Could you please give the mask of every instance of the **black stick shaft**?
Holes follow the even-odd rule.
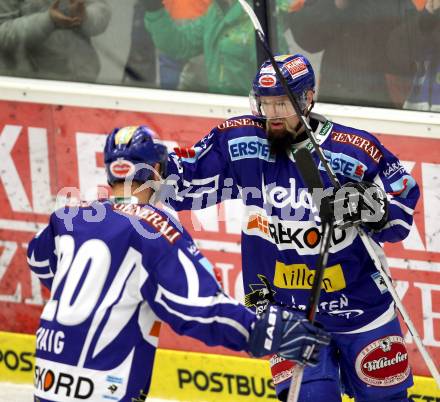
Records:
[[[333,231],[333,222],[329,222],[322,225],[323,230],[321,247],[316,269],[308,305],[308,308],[306,312],[306,316],[309,321],[313,323],[315,319],[315,316],[317,311],[317,307],[319,303],[324,274],[327,263],[329,251],[330,243],[331,236]]]
[[[331,237],[333,230],[333,217],[326,198],[321,199],[320,211],[322,236],[319,256],[316,268],[306,316],[313,323],[317,308],[319,302],[324,273],[328,258]],[[295,153],[295,161],[302,178],[308,188],[309,193],[313,195],[315,189],[323,189],[323,184],[320,174],[311,154],[306,149],[302,148]]]

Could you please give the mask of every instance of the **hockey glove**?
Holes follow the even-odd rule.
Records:
[[[288,310],[276,305],[270,305],[268,309],[262,314],[258,315],[251,333],[249,343],[249,351],[252,356],[257,357],[276,353],[283,358],[312,366],[316,365],[318,361],[319,347],[326,345],[330,342],[330,336],[324,331],[313,325],[304,318],[290,310]]]
[[[336,225],[341,228],[346,228],[357,224],[361,224],[372,230],[378,231],[384,227],[388,218],[388,200],[385,191],[380,187],[372,183],[363,181],[358,183],[347,183],[340,189],[336,192],[334,200],[334,212]]]

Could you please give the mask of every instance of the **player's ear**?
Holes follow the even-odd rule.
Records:
[[[306,95],[307,103],[308,105],[312,103],[314,95],[314,91],[310,89],[310,90],[307,91]]]

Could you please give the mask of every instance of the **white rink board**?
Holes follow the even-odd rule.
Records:
[[[24,384],[0,383],[0,402],[33,402],[33,396],[32,392],[33,388],[32,385]]]
[[[31,79],[0,76],[0,100],[107,109],[133,111],[149,113],[164,113],[174,115],[220,118],[224,119],[239,115],[250,114],[249,102],[247,97],[215,94],[151,89],[106,85]],[[314,111],[322,114],[338,123],[377,133],[393,135],[405,135],[426,138],[438,138],[440,131],[440,113],[341,105],[317,103]]]
[[[33,402],[33,396],[32,392],[33,388],[31,385],[25,384],[0,383],[0,402]],[[154,398],[148,398],[146,402],[178,402],[178,401],[158,399]]]

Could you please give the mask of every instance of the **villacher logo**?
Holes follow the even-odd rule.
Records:
[[[366,346],[358,355],[356,359],[356,372],[361,380],[370,385],[385,387],[398,384],[406,380],[410,373],[410,369],[408,359],[408,354],[402,336],[393,335],[388,337],[382,338],[375,341]]]

